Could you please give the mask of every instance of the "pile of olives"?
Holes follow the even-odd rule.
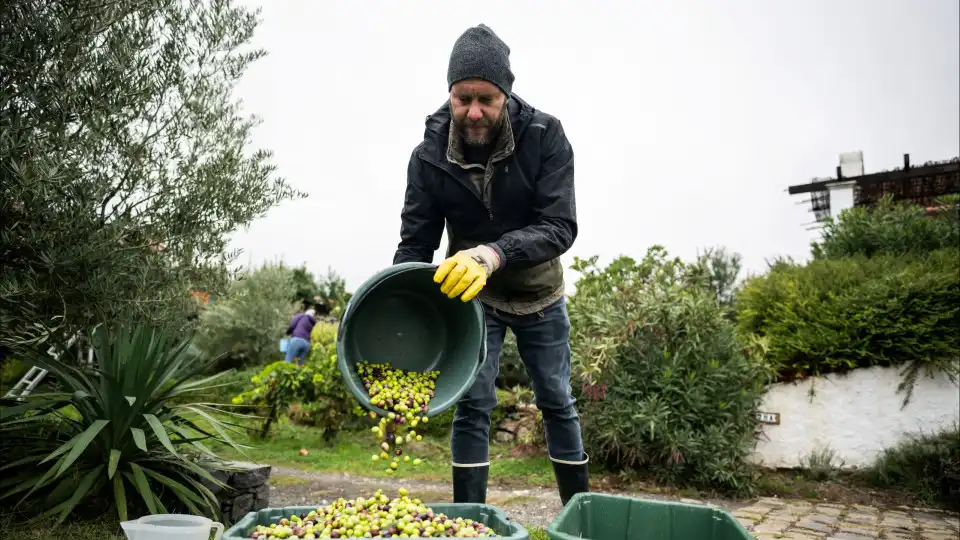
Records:
[[[398,490],[399,497],[390,500],[380,489],[371,497],[352,500],[339,499],[331,504],[300,515],[292,515],[268,526],[257,526],[248,538],[263,540],[306,540],[332,538],[460,538],[497,537],[496,532],[491,528],[469,519],[447,517],[428,508],[418,499],[408,497],[406,490],[402,488]]]
[[[385,472],[391,476],[404,463],[412,461],[414,465],[421,465],[421,459],[412,459],[408,451],[405,455],[403,445],[422,440],[422,436],[414,430],[419,424],[428,422],[427,415],[430,399],[434,396],[435,382],[440,372],[405,372],[385,364],[359,363],[357,369],[372,404],[388,412],[387,416],[379,418],[378,423],[370,429],[379,443],[379,453],[372,456],[371,460],[388,462]],[[371,417],[376,419],[377,415],[371,411]]]

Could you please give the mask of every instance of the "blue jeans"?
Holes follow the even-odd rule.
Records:
[[[300,337],[292,337],[287,346],[285,360],[286,362],[291,363],[295,357],[298,359],[298,365],[303,365],[310,350],[310,342]]]
[[[561,460],[578,461],[584,459],[579,416],[575,408],[570,384],[571,352],[569,343],[570,325],[564,297],[555,303],[538,313],[522,316],[513,315],[485,306],[487,335],[487,358],[474,383],[457,404],[453,424],[451,447],[453,463],[460,465],[475,465],[487,463],[492,411],[497,404],[495,384],[499,369],[499,360],[507,327],[514,332],[522,361],[531,379],[537,407],[542,413],[547,445],[550,457]]]

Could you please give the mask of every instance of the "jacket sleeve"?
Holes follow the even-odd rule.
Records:
[[[436,196],[427,183],[423,164],[417,156],[418,148],[412,153],[408,166],[404,204],[401,214],[401,239],[393,260],[393,264],[408,262],[432,262],[435,251],[439,248],[442,237],[445,219]]]
[[[292,335],[297,323],[299,320],[301,316],[302,315],[298,313],[292,318],[290,323],[286,331],[285,335]]]
[[[574,184],[574,152],[558,119],[551,118],[543,131],[541,145],[541,171],[534,196],[534,222],[529,226],[506,233],[492,246],[501,257],[502,263],[506,266],[514,264],[525,268],[546,262],[565,253],[573,244],[578,232]]]

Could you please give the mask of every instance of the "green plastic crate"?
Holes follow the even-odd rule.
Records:
[[[730,513],[722,510],[698,505],[640,499],[596,493],[579,493],[573,497],[546,530],[551,540],[750,540],[754,539]]]
[[[469,519],[494,529],[500,539],[505,540],[529,540],[529,534],[524,527],[509,520],[501,510],[489,505],[466,503],[457,503],[453,504],[427,504],[435,513],[442,513],[449,517]],[[267,525],[294,514],[299,515],[314,510],[318,507],[299,506],[299,507],[272,508],[249,513],[223,535],[222,540],[235,540],[248,539],[255,526],[260,525]],[[366,540],[344,538],[340,540]]]

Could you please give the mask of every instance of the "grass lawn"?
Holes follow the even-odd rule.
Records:
[[[344,432],[334,444],[325,444],[313,428],[298,426],[284,421],[273,429],[266,440],[261,440],[254,434],[237,437],[237,442],[252,447],[245,451],[251,460],[272,465],[329,473],[347,473],[359,476],[386,478],[384,463],[371,461],[371,455],[378,453],[377,442],[371,434],[364,432]],[[773,496],[854,504],[916,504],[910,497],[890,491],[876,489],[868,485],[854,473],[844,473],[831,480],[820,480],[809,477],[801,471],[777,471],[763,470],[757,482],[756,496]],[[552,466],[545,456],[511,457],[509,445],[490,443],[491,462],[490,481],[501,485],[516,486],[531,485],[554,486]],[[412,456],[425,459],[419,468],[408,463],[401,469],[403,478],[443,482],[450,481],[451,471],[448,436],[429,438],[407,446]],[[697,499],[724,497],[720,494],[691,488],[673,488],[662,486],[640,473],[617,475],[593,465],[590,472],[594,478],[605,477],[608,487],[630,491],[666,494]],[[218,448],[223,455],[236,459],[247,459],[230,449]],[[301,447],[309,451],[305,457],[300,455]]]
[[[382,461],[372,461],[371,456],[378,451],[376,439],[369,432],[349,432],[341,434],[335,444],[326,444],[320,438],[316,429],[294,425],[282,420],[264,441],[252,433],[234,436],[235,441],[249,447],[244,456],[227,447],[214,448],[225,457],[325,473],[348,473],[353,475],[387,479]],[[806,479],[798,472],[767,472],[759,480],[759,494],[876,505],[876,491],[871,491],[872,496],[864,496],[864,492],[842,482],[818,482]],[[551,464],[545,456],[511,457],[510,446],[492,443],[490,448],[491,460],[491,482],[513,486],[531,485],[552,486],[554,481]],[[418,468],[407,462],[401,470],[400,477],[448,483],[451,473],[448,436],[430,438],[405,446],[413,457],[424,459],[424,463]],[[74,540],[125,540],[115,520],[63,524],[54,537]],[[0,514],[0,531],[7,537],[23,540],[46,540],[53,537],[48,525],[28,526],[15,522],[10,516]],[[683,497],[700,498],[710,496],[691,489],[666,489],[639,478],[622,479],[621,487],[651,492],[672,493]],[[547,540],[546,532],[528,527],[532,540]],[[596,467],[592,472],[595,478],[605,474],[612,480],[618,480]],[[290,476],[277,476],[274,485],[290,480]],[[905,502],[895,498],[888,501],[899,504]],[[307,456],[300,455],[301,448],[308,450]]]
[[[252,447],[244,451],[250,459],[256,462],[321,472],[338,473],[343,472],[360,476],[387,478],[384,461],[372,461],[371,456],[379,452],[377,441],[372,434],[361,432],[343,433],[334,445],[326,445],[312,428],[283,423],[274,428],[266,440],[261,440],[255,435],[237,437],[236,442]],[[553,469],[547,457],[514,458],[509,456],[509,447],[491,443],[491,479],[498,482],[521,483],[532,485],[553,485]],[[448,481],[451,474],[451,464],[448,438],[426,439],[405,446],[412,457],[425,460],[419,467],[405,462],[401,470],[404,478],[435,481]],[[221,447],[217,452],[234,459],[247,459],[233,450]],[[300,455],[301,447],[309,452],[305,457]]]
[[[329,445],[320,440],[315,429],[293,425],[284,421],[273,429],[267,440],[261,440],[254,434],[233,437],[236,442],[252,447],[245,451],[248,458],[227,447],[214,448],[225,457],[254,461],[279,466],[331,473],[347,472],[354,475],[386,478],[383,461],[373,462],[370,456],[377,452],[377,442],[371,434],[363,432],[342,433],[335,445]],[[544,457],[514,458],[509,456],[509,447],[495,444],[491,446],[491,457],[500,456],[494,459],[491,470],[492,480],[535,485],[550,485],[553,481],[553,473],[548,459]],[[451,473],[448,439],[429,439],[408,445],[413,456],[423,459],[424,463],[416,468],[410,463],[405,464],[404,478],[448,482]],[[56,532],[55,537],[73,540],[126,540],[117,522],[113,520],[98,521],[63,524]],[[0,530],[4,531],[3,536],[23,540],[47,540],[52,537],[49,526],[40,525],[30,526],[15,522],[9,515],[0,515]],[[532,540],[548,540],[543,530],[528,527]],[[310,453],[306,456],[300,456],[300,448],[306,448]]]
[[[16,523],[8,516],[0,516],[0,528],[3,532],[2,538],[7,538],[21,540],[49,540],[53,538],[68,540],[125,540],[118,523],[113,521],[102,521],[71,523],[65,523],[53,533],[48,525],[27,526]]]
[[[247,446],[246,457],[229,448],[214,448],[225,457],[325,473],[347,473],[359,476],[386,478],[383,461],[372,461],[371,456],[378,451],[376,439],[368,432],[344,432],[334,444],[325,444],[313,428],[298,426],[282,421],[266,440],[261,440],[253,433],[234,437],[236,441]],[[805,479],[798,473],[782,473],[768,472],[759,481],[759,494],[776,494],[785,496],[853,503],[870,504],[879,501],[861,497],[862,492],[836,482],[816,482]],[[512,457],[508,445],[491,444],[491,482],[513,486],[532,485],[550,486],[554,483],[552,468],[547,457]],[[447,437],[436,437],[406,446],[413,457],[425,459],[419,468],[407,463],[400,474],[405,478],[442,482],[449,482],[451,467]],[[124,540],[116,521],[103,520],[98,522],[68,523],[58,530],[55,537],[73,540]],[[8,516],[0,515],[0,530],[4,531],[4,536],[21,540],[45,540],[52,537],[48,526],[26,526],[16,523]],[[638,478],[623,482],[622,487],[645,491],[670,492],[680,496],[699,498],[707,495],[691,489],[672,490],[662,488]],[[528,527],[532,540],[547,540],[546,532]],[[274,485],[293,480],[290,476],[277,475]],[[597,477],[605,473],[601,468],[592,472]],[[300,455],[301,448],[308,450],[307,456]]]

